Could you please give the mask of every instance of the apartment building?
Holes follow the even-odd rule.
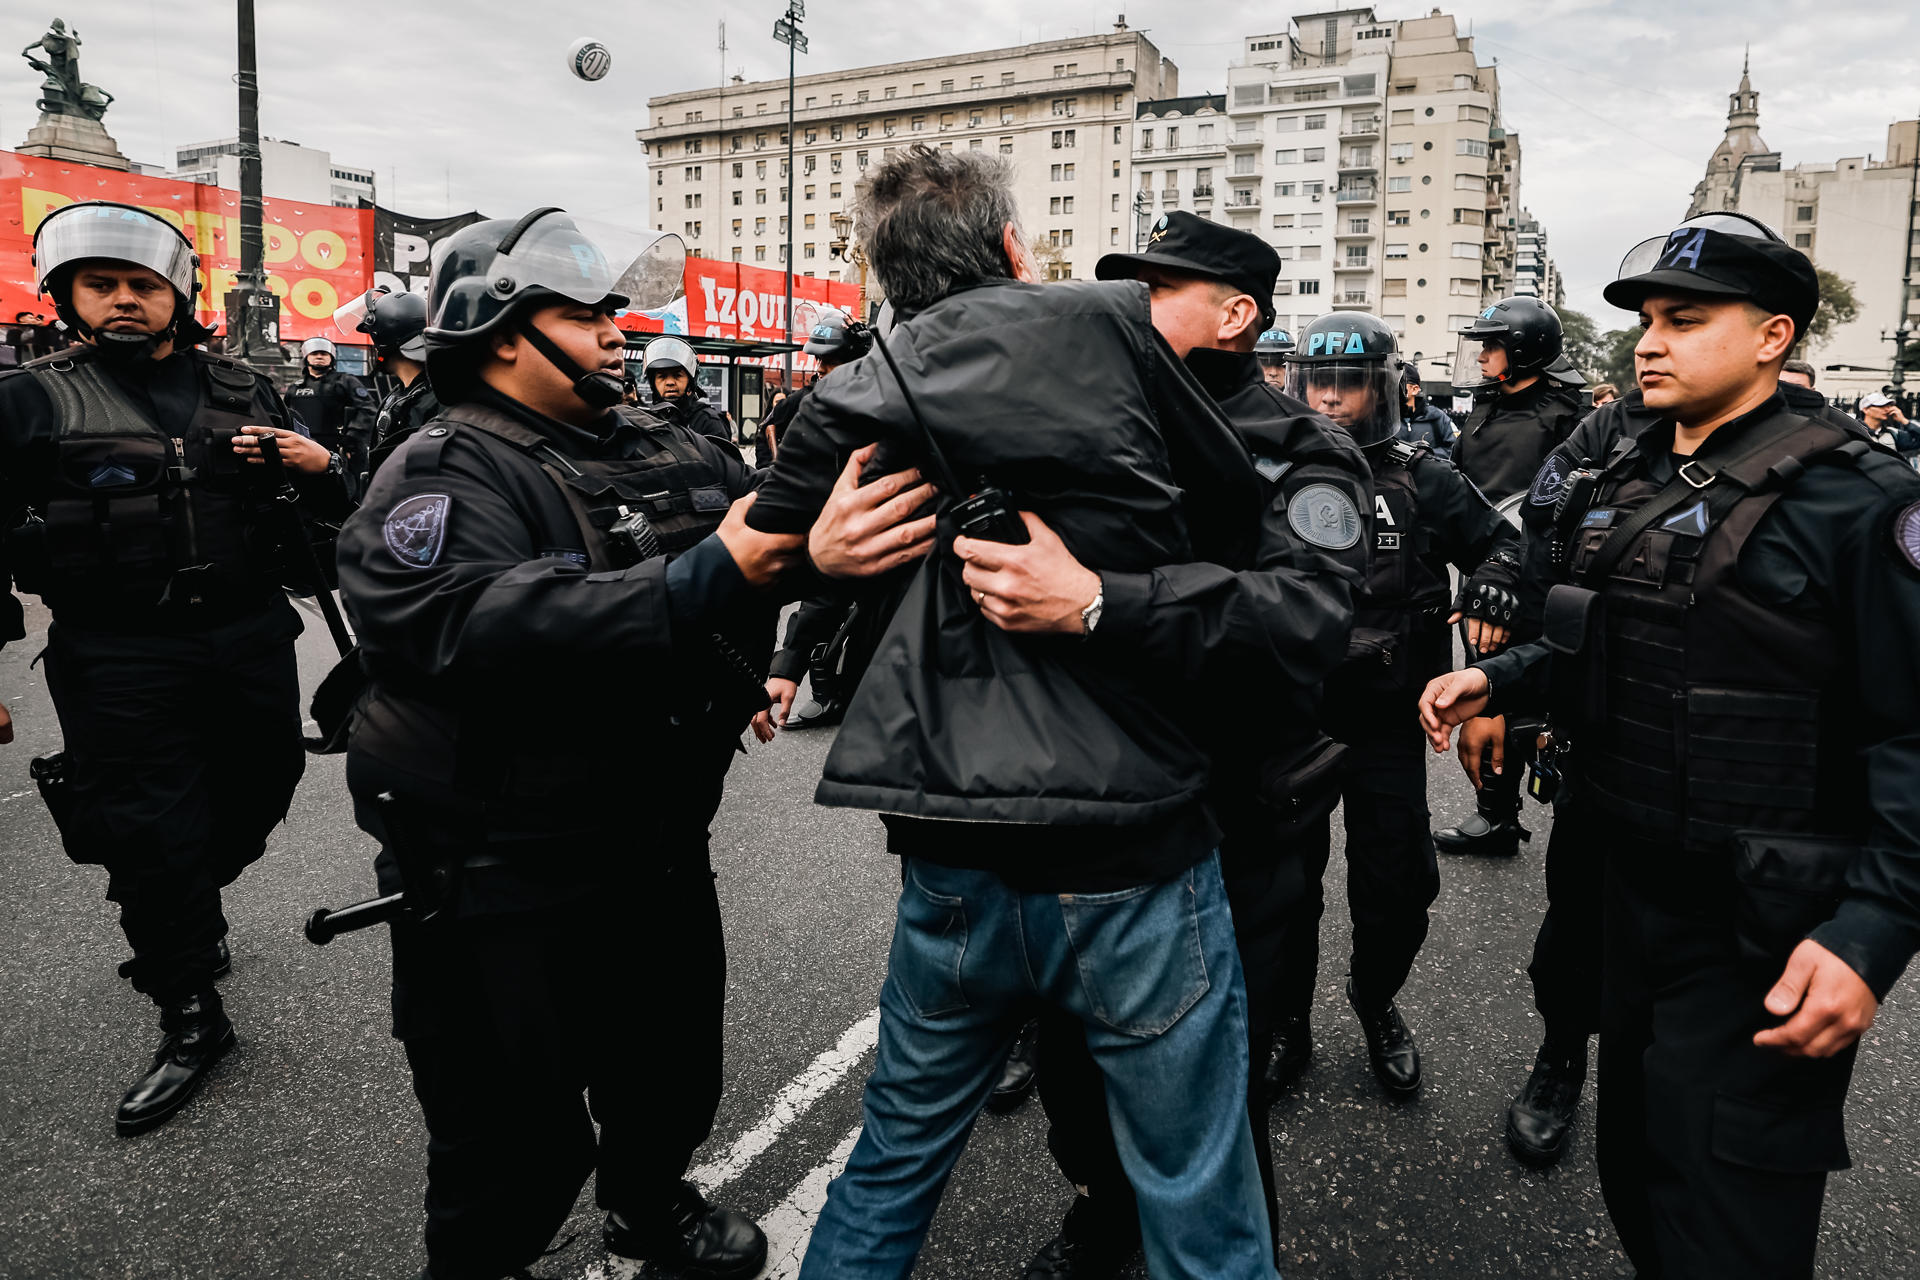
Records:
[[[1281,32],[1245,37],[1240,58],[1227,72],[1224,184],[1215,200],[1185,206],[1263,235],[1283,258],[1275,305],[1283,325],[1296,329],[1331,310],[1365,310],[1382,316],[1400,335],[1403,350],[1430,362],[1450,360],[1460,328],[1486,303],[1515,288],[1520,141],[1500,123],[1497,71],[1478,65],[1472,42],[1446,14],[1393,22],[1364,7],[1298,15]],[[1136,179],[1136,191],[1152,190],[1159,208],[1183,190]],[[1133,163],[1148,173],[1143,119]]]
[[[1138,103],[1136,108],[1132,149],[1133,178],[1131,251],[1142,252],[1152,225],[1160,214],[1180,209],[1211,215],[1217,197],[1234,198],[1224,185],[1231,123],[1225,112],[1225,95],[1199,95]]]
[[[795,83],[795,274],[852,280],[856,269],[835,252],[852,227],[850,213],[857,183],[898,148],[920,142],[943,149],[989,151],[1012,159],[1021,221],[1045,274],[1054,279],[1091,277],[1098,256],[1131,243],[1130,155],[1137,103],[1176,96],[1179,72],[1144,35],[1121,22],[1108,33],[911,62],[893,63],[799,77]],[[787,203],[787,80],[747,82],[737,77],[724,86],[651,98],[649,126],[635,131],[648,156],[649,215],[654,228],[680,233],[691,254],[779,268],[785,261]]]
[[[1557,309],[1564,306],[1565,289],[1556,264],[1549,253],[1547,233],[1538,220],[1522,209],[1516,227],[1516,252],[1513,291],[1515,295],[1535,297]]]
[[[1845,398],[1878,389],[1890,380],[1893,346],[1885,336],[1902,327],[1920,330],[1920,130],[1920,120],[1890,122],[1883,158],[1863,155],[1783,167],[1781,154],[1768,148],[1759,133],[1759,97],[1745,66],[1737,89],[1729,97],[1728,125],[1687,208],[1687,216],[1713,211],[1737,211],[1762,220],[1851,286],[1860,312],[1853,322],[1836,327],[1820,347],[1804,354],[1822,370],[1818,386],[1832,397]],[[1657,227],[1636,229],[1639,235],[1660,234]]]

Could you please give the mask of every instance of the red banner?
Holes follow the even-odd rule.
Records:
[[[784,272],[704,258],[688,258],[684,277],[686,332],[694,336],[750,340],[782,340],[786,307]],[[858,317],[859,287],[854,284],[798,275],[793,279],[793,340],[804,342],[819,306],[832,305]]]
[[[201,257],[198,319],[209,327],[224,329],[224,295],[233,287],[239,264],[239,193],[228,189],[0,151],[0,323],[13,323],[23,312],[51,317],[51,301],[39,296],[31,262],[31,237],[44,216],[63,205],[90,198],[117,201],[150,210],[187,234]],[[295,340],[320,335],[340,339],[332,325],[333,310],[370,286],[372,212],[267,198],[263,203],[264,260],[270,289],[283,299],[281,338]]]

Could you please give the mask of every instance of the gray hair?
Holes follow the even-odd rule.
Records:
[[[860,235],[869,263],[896,309],[911,315],[957,289],[989,280],[1011,278],[1012,270],[1003,246],[1003,228],[1017,221],[1010,161],[978,151],[941,151],[917,143],[879,167],[858,204]]]
[[[1806,377],[1808,386],[1813,387],[1816,383],[1816,370],[1812,364],[1804,360],[1793,359],[1785,362],[1782,371],[1786,373],[1795,373]]]

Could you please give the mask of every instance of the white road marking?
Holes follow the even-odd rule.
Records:
[[[778,1093],[760,1123],[739,1137],[721,1157],[693,1170],[688,1178],[706,1192],[716,1192],[736,1178],[817,1101],[843,1079],[876,1044],[880,1016],[877,1008],[850,1027],[836,1045],[824,1051]]]
[[[760,1224],[769,1240],[767,1264],[760,1280],[787,1280],[798,1275],[814,1226],[827,1198],[828,1185],[843,1169],[862,1131],[862,1126],[856,1125],[821,1165],[810,1171],[779,1205],[762,1218]]]
[[[0,803],[4,803],[29,796],[37,793],[35,789],[30,789],[8,794],[10,795],[0,796]]]

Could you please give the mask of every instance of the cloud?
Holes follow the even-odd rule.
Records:
[[[437,0],[432,5],[350,0],[308,6],[262,0],[258,7],[263,130],[376,170],[383,202],[423,216],[472,208],[504,215],[549,202],[608,219],[646,220],[646,158],[632,132],[646,124],[648,96],[717,84],[722,66],[755,79],[785,75],[786,52],[770,36],[783,2],[660,0],[616,7],[599,0]],[[1726,104],[1749,42],[1765,137],[1790,164],[1881,152],[1888,122],[1920,108],[1920,7],[1853,0],[1462,0],[1450,8],[1473,33],[1481,60],[1501,62],[1505,121],[1523,140],[1522,200],[1545,225],[1575,306],[1616,323],[1597,295],[1627,246],[1677,220],[1723,129]],[[1246,0],[1104,0],[983,0],[928,9],[814,0],[806,22],[812,51],[799,59],[802,75],[1106,31],[1119,10],[1179,65],[1183,91],[1219,90],[1244,35],[1276,30],[1288,8]],[[83,36],[82,73],[117,96],[106,122],[130,157],[165,163],[177,145],[236,133],[232,7],[163,5],[157,0],[62,0],[58,10]],[[11,5],[0,20],[0,145],[18,145],[33,122],[37,80],[14,51],[44,31],[44,12]],[[595,85],[575,81],[563,66],[567,46],[582,34],[602,39],[614,54],[613,73]],[[1434,1],[1376,7],[1383,19],[1423,15]],[[729,47],[723,64],[716,37],[724,19]]]

